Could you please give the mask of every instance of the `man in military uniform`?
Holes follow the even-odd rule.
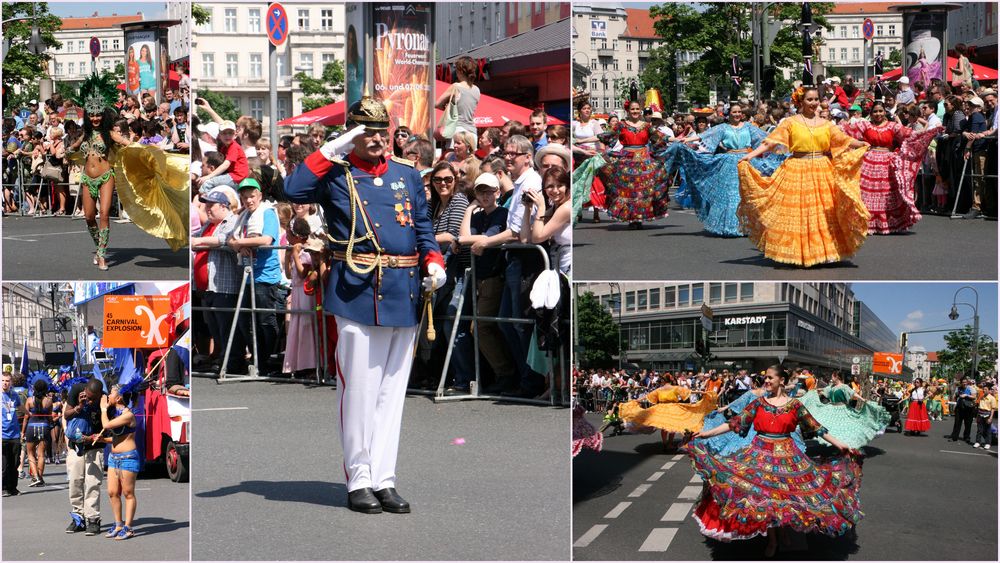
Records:
[[[333,264],[324,301],[325,309],[336,316],[338,339],[336,348],[337,402],[335,416],[339,417],[349,509],[365,513],[410,513],[410,505],[397,494],[395,467],[404,399],[414,354],[419,320],[418,309],[421,287],[429,292],[442,286],[446,279],[443,259],[435,239],[421,179],[412,162],[392,157],[388,112],[382,103],[365,96],[348,110],[348,132],[309,156],[285,181],[285,192],[290,202],[322,204],[332,245]],[[339,152],[351,148],[345,158]]]

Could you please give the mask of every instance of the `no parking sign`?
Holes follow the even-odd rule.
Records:
[[[283,6],[279,3],[273,3],[268,6],[267,17],[267,33],[270,43],[276,47],[280,46],[287,40],[289,28],[288,16]]]

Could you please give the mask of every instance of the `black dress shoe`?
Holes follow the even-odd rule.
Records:
[[[348,508],[353,511],[369,514],[376,514],[382,512],[382,507],[379,501],[376,497],[371,488],[364,488],[348,492]]]
[[[411,511],[409,503],[400,497],[394,488],[388,488],[373,492],[378,501],[381,505],[381,508],[387,512],[394,513],[410,513]]]

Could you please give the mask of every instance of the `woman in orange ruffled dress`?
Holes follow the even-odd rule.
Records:
[[[860,196],[859,180],[861,163],[868,144],[851,138],[831,122],[818,116],[819,96],[815,87],[801,87],[792,94],[792,100],[799,109],[799,114],[785,119],[763,140],[758,148],[744,156],[739,164],[741,202],[737,213],[751,241],[771,260],[805,267],[844,260],[856,252],[867,236],[869,213]],[[748,162],[779,145],[787,147],[791,154],[771,176],[764,176]]]
[[[667,384],[650,392],[643,398],[623,403],[619,407],[619,416],[634,429],[641,431],[645,429],[660,429],[661,439],[665,450],[671,445],[675,433],[696,432],[702,428],[704,418],[717,407],[717,395],[710,391],[704,392],[700,400],[695,403],[688,402],[692,393],[690,388]]]

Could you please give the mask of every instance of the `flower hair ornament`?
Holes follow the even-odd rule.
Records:
[[[75,101],[90,115],[101,114],[108,108],[112,108],[117,98],[117,89],[113,82],[113,76],[109,73],[98,74],[93,72],[80,86],[78,97]]]
[[[805,94],[806,90],[805,86],[800,86],[794,90],[791,96],[792,103],[796,106],[800,106]]]

